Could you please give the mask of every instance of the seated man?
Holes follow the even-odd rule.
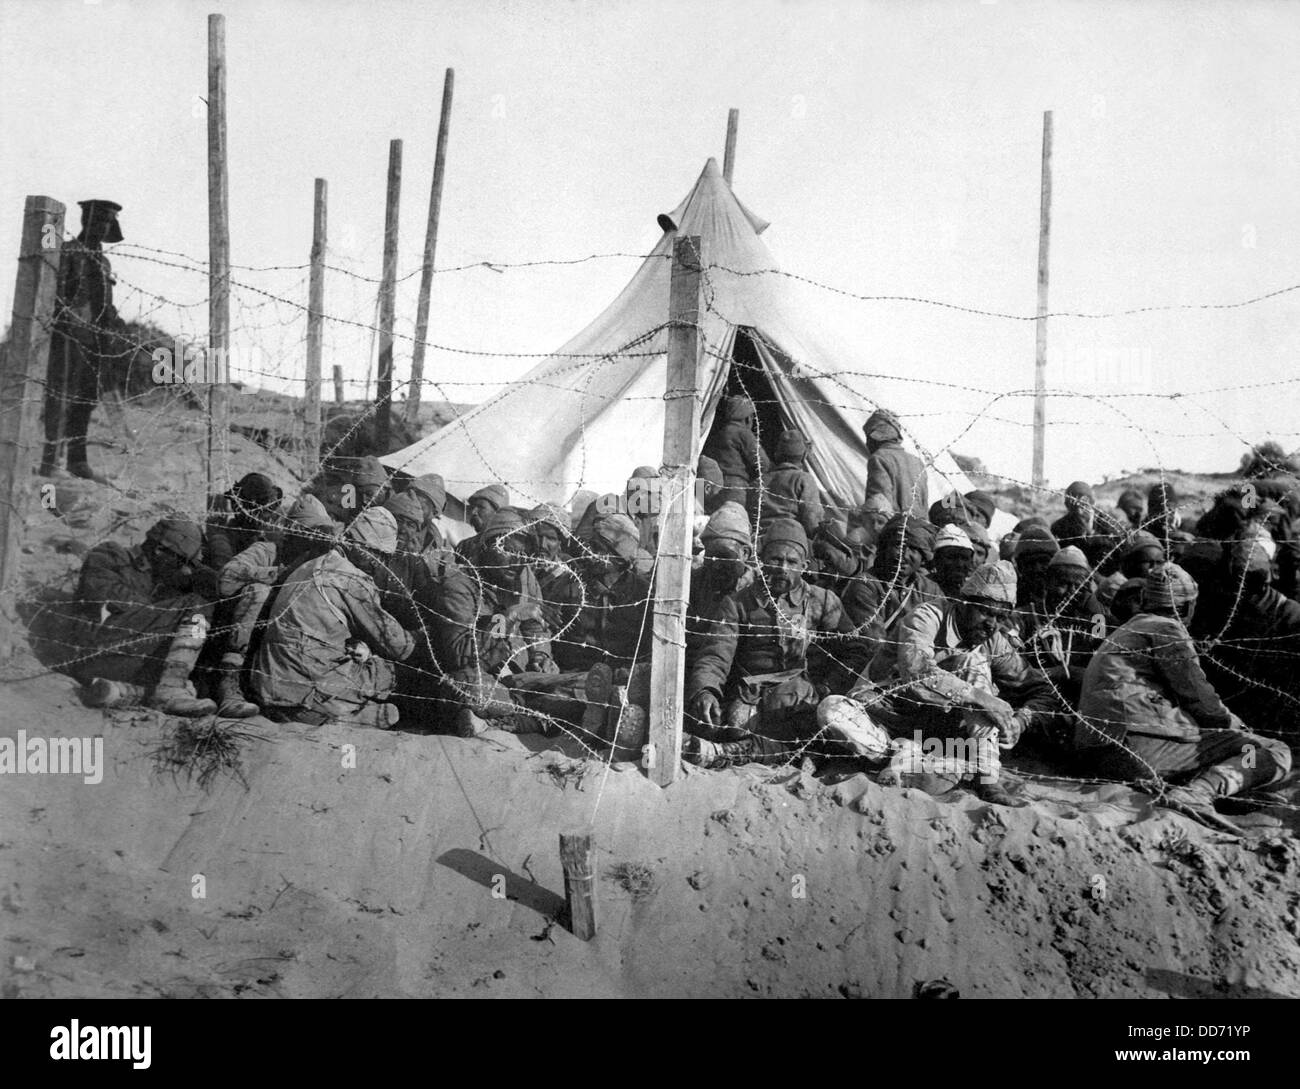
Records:
[[[1068,545],[1052,556],[1048,565],[1043,596],[1028,615],[1022,614],[1021,632],[1025,657],[1049,679],[1065,707],[1077,707],[1084,674],[1093,654],[1106,634],[1106,619],[1092,592],[1092,569],[1081,549]]]
[[[581,552],[570,564],[577,579],[567,580],[547,600],[547,607],[554,610],[555,657],[563,670],[585,670],[600,662],[615,670],[630,669],[634,662],[648,660],[651,646],[650,628],[652,620],[650,570],[633,520],[621,513],[600,514],[577,531]]]
[[[868,675],[861,676],[849,696],[869,717],[897,738],[917,738],[927,750],[931,744],[958,742],[970,756],[965,760],[967,776],[973,778],[976,795],[993,804],[1016,807],[1026,804],[1010,795],[1000,782],[1000,750],[1013,747],[1027,726],[1039,724],[1057,712],[1051,689],[1043,675],[1029,665],[1004,634],[1016,600],[1016,573],[1010,561],[1000,561],[981,567],[969,576],[958,598],[921,604],[902,621],[896,640],[885,644]]]
[[[427,537],[428,525],[424,507],[416,496],[409,490],[390,496],[382,506],[392,514],[397,525],[397,547],[392,556],[376,569],[374,576],[382,606],[408,630],[415,631],[421,624],[415,601],[425,594],[427,585],[433,577],[424,553]]]
[[[633,521],[637,528],[641,547],[649,554],[657,552],[660,507],[662,496],[662,481],[658,470],[651,466],[640,466],[635,469],[625,485],[622,509]]]
[[[219,574],[219,592],[222,599],[231,603],[229,626],[224,636],[218,687],[218,712],[222,717],[237,718],[249,717],[259,712],[258,706],[246,699],[248,662],[263,609],[274,590],[299,564],[318,557],[333,548],[339,529],[313,495],[304,494],[295,502],[279,527],[270,531],[263,540],[256,541],[223,566]]]
[[[684,746],[684,759],[712,768],[748,761],[783,763],[797,756],[800,742],[816,736],[816,708],[821,699],[833,690],[843,690],[852,674],[842,657],[851,630],[836,594],[803,581],[808,559],[808,541],[801,525],[787,518],[770,522],[760,550],[761,572],[750,587],[721,599],[716,618],[698,634],[698,648],[689,664],[685,693],[688,714],[699,724]],[[725,726],[736,739],[715,743],[701,738]]]
[[[1143,580],[1149,570],[1164,562],[1166,558],[1159,540],[1152,534],[1144,530],[1137,530],[1132,532],[1118,550],[1119,558],[1118,570],[1098,581],[1097,598],[1104,609],[1111,610],[1117,593],[1127,583],[1133,580]],[[1112,612],[1112,618],[1122,623],[1131,616],[1131,612],[1120,619]]]
[[[447,498],[445,484],[440,474],[430,473],[416,478],[408,484],[406,491],[420,502],[424,512],[424,533],[419,549],[433,578],[441,578],[455,562],[454,549],[445,539],[437,523],[445,510]]]
[[[251,659],[250,690],[269,718],[318,725],[330,721],[388,729],[398,721],[398,711],[388,700],[394,689],[394,662],[406,659],[415,647],[413,637],[384,609],[372,574],[397,548],[397,525],[391,513],[381,507],[371,507],[353,517],[339,544],[318,557],[301,564],[277,587],[265,610],[265,627]]]
[[[1081,764],[1093,774],[1128,780],[1156,781],[1157,802],[1213,827],[1239,831],[1214,811],[1214,800],[1278,781],[1290,771],[1291,755],[1286,744],[1251,733],[1224,704],[1202,671],[1195,646],[1185,626],[1194,611],[1198,592],[1195,582],[1177,564],[1165,563],[1147,574],[1139,614],[1108,636],[1093,657],[1084,678],[1075,745]],[[1165,780],[1183,784],[1166,790]]]
[[[368,455],[360,457],[332,457],[323,462],[320,470],[304,490],[321,501],[332,520],[343,527],[365,509],[382,505],[390,493],[389,475],[376,457]]]
[[[545,610],[552,627],[554,655],[563,672],[559,680],[551,683],[551,691],[584,701],[582,724],[585,735],[614,743],[621,752],[639,752],[644,740],[649,698],[649,669],[653,622],[652,559],[639,545],[639,532],[631,517],[618,512],[595,514],[591,509],[577,531],[577,554],[564,574],[550,582],[545,592]],[[529,681],[530,686],[548,686],[548,681]],[[609,510],[608,505],[598,500],[597,506]]]
[[[1181,563],[1184,550],[1196,539],[1182,527],[1183,515],[1180,509],[1180,500],[1173,486],[1166,481],[1158,481],[1150,486],[1147,497],[1147,514],[1141,526],[1157,536],[1168,559]],[[1198,528],[1198,536],[1214,536],[1201,533]]]
[[[1292,739],[1300,737],[1300,674],[1295,667],[1300,654],[1300,605],[1270,585],[1272,541],[1262,528],[1233,544],[1228,554],[1226,584],[1234,605],[1212,633],[1216,643],[1205,655],[1206,670],[1228,707],[1257,729]]]
[[[895,640],[898,627],[909,612],[924,602],[943,600],[943,590],[924,572],[933,555],[935,531],[931,524],[905,513],[889,519],[882,531],[871,574],[848,580],[842,592],[844,607],[870,671],[875,669],[870,663],[880,650]]]
[[[725,479],[718,463],[712,458],[701,454],[697,464],[697,501],[698,512],[708,516],[715,512],[727,499]]]
[[[776,466],[768,476],[764,478],[759,510],[760,531],[774,518],[791,518],[800,522],[809,538],[814,537],[823,519],[823,509],[816,479],[806,469],[808,442],[799,430],[785,430],[779,438],[776,449]]]
[[[208,520],[205,547],[205,562],[217,571],[237,554],[264,537],[278,522],[279,505],[283,497],[282,491],[263,473],[248,473],[218,499]]]
[[[750,566],[752,551],[749,522],[745,511],[737,504],[729,502],[723,504],[710,518],[702,536],[704,551],[693,566],[686,623],[686,654],[688,674],[716,631],[724,606],[730,606],[735,595],[753,583],[754,573]],[[743,731],[731,731],[715,722],[706,722],[687,713],[682,726],[686,732],[711,740],[735,740],[743,738]]]
[[[528,676],[557,673],[536,575],[531,564],[531,543],[523,517],[511,507],[504,507],[488,516],[480,534],[477,563],[466,563],[449,573],[429,600],[421,602],[432,617],[436,636],[437,663],[443,674],[445,698],[456,707],[456,730],[461,736],[474,737],[493,727],[516,733],[559,732],[551,728],[545,711],[540,715],[531,713],[523,690],[516,690],[517,681]]]
[[[62,637],[69,652],[62,669],[86,685],[85,700],[92,707],[118,707],[144,703],[170,714],[192,717],[215,713],[215,702],[197,698],[189,680],[211,624],[216,574],[199,564],[203,541],[199,526],[182,516],[169,516],[152,526],[142,544],[129,548],[107,541],[89,550],[82,564],[76,602]]]
[[[1117,508],[1127,520],[1130,529],[1139,529],[1143,524],[1146,513],[1146,501],[1141,492],[1134,488],[1127,488],[1119,496],[1116,501]]]
[[[572,553],[572,517],[565,508],[555,503],[542,503],[531,510],[528,514],[535,555],[539,564],[563,564]]]
[[[1129,531],[1128,521],[1123,514],[1113,509],[1107,510],[1099,506],[1093,488],[1084,481],[1074,481],[1067,489],[1065,496],[1067,513],[1051,525],[1051,532],[1061,547],[1074,546],[1083,551],[1090,564],[1102,574],[1111,574],[1116,564],[1116,549]]]
[[[456,562],[477,563],[479,549],[483,542],[481,538],[484,528],[493,514],[508,507],[510,502],[509,493],[505,486],[498,484],[490,484],[473,493],[465,503],[466,520],[475,531],[474,535],[463,539],[455,547]]]
[[[961,587],[976,567],[975,550],[971,539],[960,525],[950,522],[941,528],[935,540],[933,558],[931,565],[934,580],[947,597],[952,598],[958,596]]]
[[[1023,611],[1032,612],[1035,602],[1041,600],[1046,584],[1046,572],[1051,559],[1060,549],[1060,545],[1047,529],[1030,524],[1021,531],[1014,547],[1014,565],[1017,576],[1017,606]]]

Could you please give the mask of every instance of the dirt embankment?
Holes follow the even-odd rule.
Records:
[[[1214,988],[1300,997],[1300,851],[1290,835],[1230,844],[1118,787],[1027,784],[1033,807],[998,811],[961,794],[953,804],[853,777],[833,786],[792,770],[696,771],[663,792],[634,769],[614,770],[552,750],[532,752],[508,734],[480,740],[251,724],[270,738],[244,747],[242,782],[226,774],[209,791],[157,771],[153,753],[177,725],[151,712],[96,712],[80,707],[66,678],[47,677],[5,686],[2,737],[104,735],[106,770],[98,786],[64,774],[0,778],[0,991],[6,995],[490,995],[907,996],[918,981],[947,978],[966,996],[1122,996],[1207,993]],[[564,895],[557,832],[590,825],[600,853],[600,931],[592,943],[579,942],[556,922]]]

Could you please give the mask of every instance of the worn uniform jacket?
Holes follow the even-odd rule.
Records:
[[[896,641],[884,644],[868,674],[859,679],[866,687],[882,675],[888,685],[906,686],[900,694],[921,703],[954,706],[966,704],[973,689],[1007,698],[1012,695],[1023,708],[1034,711],[1053,711],[1052,689],[1042,674],[1031,666],[1001,631],[987,641],[972,647],[962,645],[952,601],[924,603],[907,615],[898,628]]]
[[[259,704],[276,707],[311,706],[336,695],[344,701],[355,701],[357,692],[365,687],[361,665],[346,654],[346,643],[352,639],[364,640],[373,654],[396,662],[408,658],[415,643],[399,622],[382,608],[376,583],[335,548],[298,566],[280,585],[266,615],[266,627],[252,664],[250,682]]]
[[[823,510],[816,479],[796,463],[780,463],[770,474],[765,476],[760,513],[760,525],[776,518],[791,518],[800,522],[810,538],[815,534],[823,519]]]
[[[82,617],[96,622],[146,604],[167,607],[180,600],[210,599],[216,595],[217,584],[215,572],[198,566],[193,586],[188,591],[155,583],[150,566],[141,546],[125,547],[115,542],[103,542],[86,553],[80,573],[77,597]]]
[[[207,524],[205,538],[205,562],[218,571],[232,559],[257,541],[264,539],[264,528],[254,525],[246,525],[236,521],[233,515],[214,515]]]
[[[1296,735],[1300,730],[1300,674],[1295,665],[1300,654],[1300,604],[1268,587],[1259,600],[1237,600],[1230,623],[1220,636],[1218,644],[1206,658],[1205,668],[1226,704],[1254,729],[1267,729]]]
[[[482,540],[478,533],[463,539],[454,546],[454,560],[457,565],[471,566],[479,562]]]
[[[897,638],[897,631],[910,612],[926,602],[941,602],[945,597],[939,585],[927,576],[920,573],[912,583],[904,584],[887,581],[873,574],[865,574],[847,580],[843,590],[844,607],[868,664],[882,648]],[[888,665],[883,663],[879,667],[867,666],[870,672],[877,676],[877,669],[888,671]]]
[[[688,674],[708,644],[709,640],[717,633],[717,624],[721,620],[724,603],[741,593],[754,583],[753,569],[747,569],[736,586],[725,590],[716,587],[707,572],[707,568],[700,567],[692,572],[686,627],[686,651]]]
[[[911,513],[923,520],[927,519],[929,510],[928,487],[924,463],[920,458],[904,450],[899,442],[891,442],[878,447],[868,458],[868,471],[865,496],[868,500],[875,495],[881,495],[888,499],[897,513]]]
[[[94,621],[119,613],[132,605],[147,604],[171,592],[155,586],[148,560],[139,546],[125,547],[115,542],[103,542],[90,550],[84,558],[79,578],[77,598],[83,616]]]
[[[420,554],[432,579],[439,580],[449,573],[459,562],[455,549],[447,544],[438,528],[431,525],[427,531],[424,544]]]
[[[718,604],[717,616],[701,633],[700,648],[688,673],[685,696],[688,703],[702,692],[711,692],[720,699],[727,698],[745,681],[774,674],[816,673],[833,688],[847,686],[853,670],[844,664],[850,627],[838,597],[829,590],[800,581],[791,592],[774,601],[761,579],[735,595],[724,597]]]
[[[652,643],[653,608],[650,577],[641,562],[620,563],[616,572],[600,578],[575,576],[557,579],[548,585],[545,595],[547,609],[557,636],[554,644],[556,662],[566,671],[586,670],[601,661],[615,667],[629,667],[636,661],[648,658]]]
[[[770,461],[747,422],[733,420],[714,430],[703,450],[703,454],[715,460],[723,475],[726,486],[730,488],[749,488],[758,478],[761,470],[764,479],[770,470]]]
[[[1076,730],[1076,747],[1092,748],[1125,739],[1128,733],[1183,740],[1196,740],[1200,729],[1231,729],[1234,719],[1206,678],[1190,634],[1177,618],[1141,612],[1107,637],[1092,659],[1085,674],[1079,711],[1095,730],[1080,724]]]
[[[1038,602],[1028,611],[1018,611],[1019,631],[1012,640],[1028,661],[1041,671],[1058,689],[1067,702],[1076,704],[1088,664],[1104,638],[1105,620],[1100,605],[1091,594],[1078,610],[1054,615]],[[1096,634],[1098,630],[1097,617],[1101,617],[1101,635]]]
[[[438,664],[453,680],[478,684],[483,675],[500,675],[502,671],[523,672],[552,653],[550,635],[541,606],[541,594],[534,571],[529,565],[520,569],[517,588],[506,590],[480,577],[473,567],[456,568],[442,581],[430,606],[437,635],[436,645]]]
[[[60,255],[55,320],[58,331],[94,348],[96,332],[117,328],[121,323],[113,303],[113,278],[109,259],[100,248],[91,248],[79,238],[63,244]]]

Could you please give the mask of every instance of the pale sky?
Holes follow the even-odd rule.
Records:
[[[735,193],[772,225],[763,237],[784,269],[857,294],[911,296],[1022,316],[1035,313],[1041,112],[1056,116],[1050,309],[1102,313],[1150,306],[1233,303],[1300,283],[1300,4],[1254,2],[996,3],[722,2],[457,2],[0,0],[0,228],[0,306],[9,311],[24,195],[117,199],[128,242],[206,259],[206,13],[227,14],[232,261],[245,266],[305,266],[310,248],[313,178],[329,180],[330,262],[372,279],[380,275],[388,140],[404,139],[400,274],[419,270],[444,68],[457,72],[437,266],[646,253],[660,236],[654,216],[677,205],[710,155],[721,157],[728,107],[741,109]],[[1055,486],[1155,464],[1193,470],[1231,470],[1248,443],[1270,437],[1296,448],[1300,290],[1252,306],[1050,321],[1048,476]],[[922,304],[849,301],[823,292],[827,318],[871,345],[880,373],[978,387],[980,394],[934,394],[929,410],[943,440],[1010,477],[1028,477],[1035,323],[969,315]],[[579,331],[615,296],[638,265],[634,256],[534,268],[448,272],[436,278],[429,340],[461,351],[429,351],[426,368],[454,400],[477,402]],[[236,288],[233,339],[266,387],[300,392],[305,320],[293,303],[306,303],[306,269],[234,273],[268,295]],[[115,249],[119,309],[188,335],[206,332],[206,278],[122,245]],[[326,366],[339,361],[359,394],[367,369],[371,333],[332,321],[326,328]],[[373,322],[375,283],[331,273],[326,312],[368,326]],[[413,332],[417,272],[399,292],[398,332]],[[408,373],[410,342],[398,342],[397,378]],[[1204,392],[1270,383],[1260,391]]]

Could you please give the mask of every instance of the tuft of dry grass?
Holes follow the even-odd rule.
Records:
[[[648,896],[655,889],[654,872],[650,866],[640,862],[619,862],[609,868],[606,875],[628,893],[634,901]]]
[[[265,736],[248,729],[235,721],[221,719],[214,715],[192,720],[181,720],[172,735],[150,753],[157,774],[170,773],[175,780],[183,778],[188,782],[196,782],[206,791],[224,771],[232,774],[247,790],[248,784],[243,772],[242,749],[251,740],[268,740]]]

